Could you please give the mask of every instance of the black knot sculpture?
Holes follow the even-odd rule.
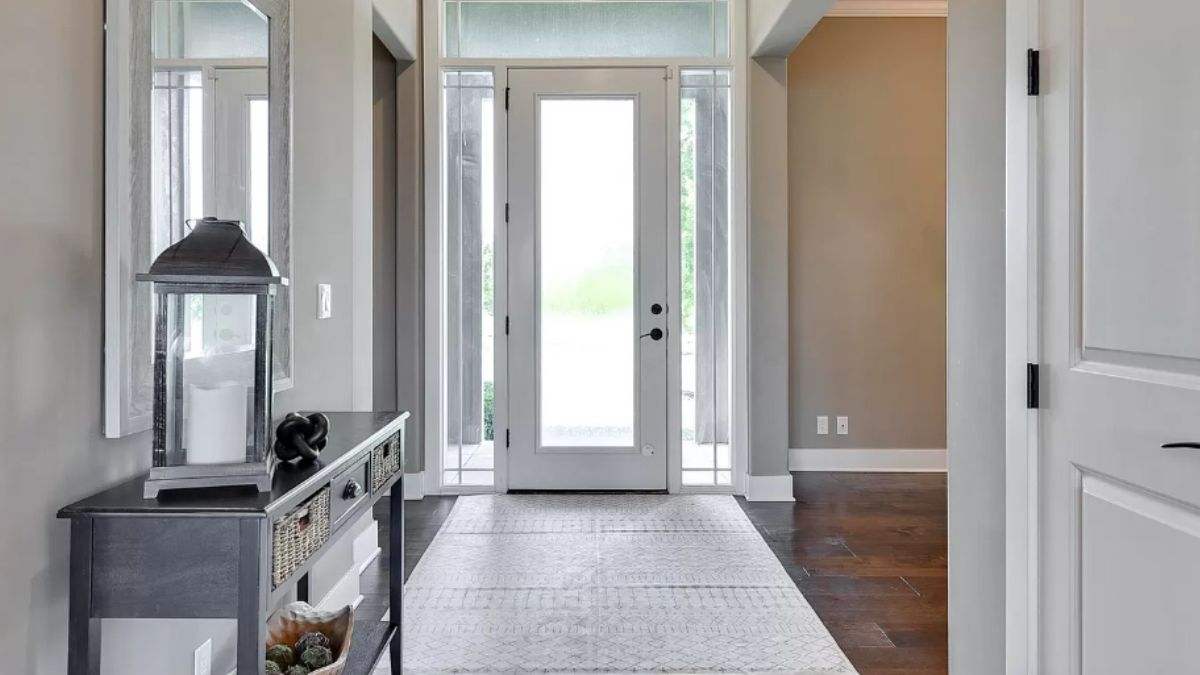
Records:
[[[330,425],[329,419],[323,413],[313,413],[308,416],[293,412],[288,414],[277,426],[274,453],[279,460],[289,462],[299,459],[303,461],[315,461],[320,451],[325,447]]]

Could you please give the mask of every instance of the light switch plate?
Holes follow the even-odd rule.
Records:
[[[829,416],[817,416],[817,435],[828,435],[829,431]]]
[[[837,416],[837,422],[836,433],[839,435],[847,435],[849,426],[848,420],[848,416]]]
[[[194,655],[194,675],[212,675],[212,642],[211,637],[196,649]]]
[[[332,315],[332,311],[331,284],[321,282],[318,286],[318,300],[317,319],[329,319]]]

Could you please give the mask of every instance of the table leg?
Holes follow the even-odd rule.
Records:
[[[93,617],[92,591],[93,577],[93,519],[89,517],[80,517],[71,519],[68,639],[68,675],[99,675],[101,658],[101,623],[99,617]]]
[[[269,592],[267,574],[268,566],[265,519],[246,518],[240,524],[239,544],[238,601],[236,658],[238,675],[264,675],[267,609]]]
[[[402,675],[402,629],[404,570],[405,566],[404,551],[404,516],[403,477],[392,486],[389,501],[389,611],[390,622],[395,629],[389,648],[392,675]]]

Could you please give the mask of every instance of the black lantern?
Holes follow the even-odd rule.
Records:
[[[144,491],[146,498],[154,498],[164,489],[251,485],[264,492],[270,490],[275,461],[271,452],[272,346],[272,317],[277,288],[288,283],[268,256],[247,239],[239,222],[205,218],[184,238],[164,251],[138,280],[152,282],[155,298],[153,463]]]

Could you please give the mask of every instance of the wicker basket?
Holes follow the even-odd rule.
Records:
[[[379,491],[401,469],[401,455],[399,434],[396,434],[383,443],[377,446],[372,450],[371,461],[371,479],[373,492]]]
[[[347,663],[353,628],[353,609],[349,606],[337,611],[331,612],[318,610],[301,601],[287,605],[270,618],[267,627],[268,631],[267,648],[280,644],[294,645],[299,638],[308,632],[320,632],[330,639],[334,662],[329,666],[312,671],[309,675],[341,675]]]
[[[299,568],[328,541],[330,534],[330,489],[325,487],[286,515],[274,522],[272,541],[272,569],[273,583],[276,588]]]

